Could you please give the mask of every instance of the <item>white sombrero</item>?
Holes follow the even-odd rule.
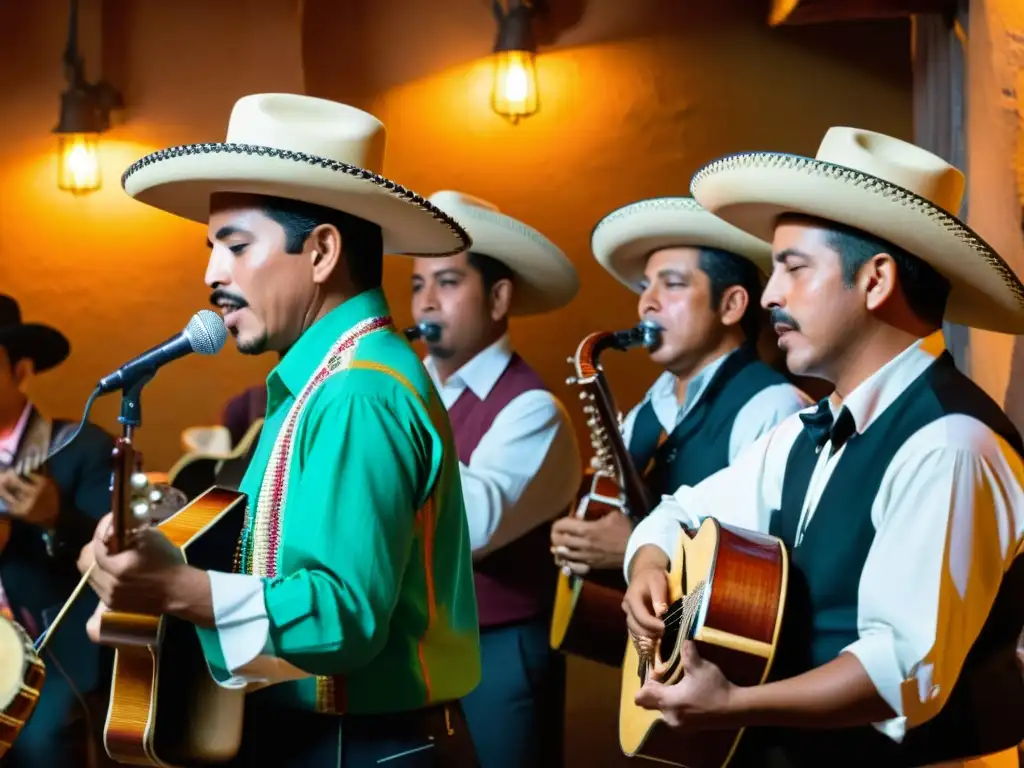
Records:
[[[495,205],[479,198],[455,191],[443,190],[430,196],[430,202],[456,219],[469,233],[472,240],[472,251],[492,258],[506,265],[516,275],[510,314],[521,316],[541,313],[557,309],[569,303],[579,291],[579,281],[575,267],[562,251],[537,230],[501,212]]]
[[[721,158],[698,170],[691,183],[691,193],[709,211],[759,238],[772,239],[776,218],[787,212],[802,213],[850,226],[885,240],[929,263],[952,283],[945,319],[965,325],[1012,334],[1024,333],[1024,287],[1018,277],[986,242],[957,218],[965,185],[964,174],[941,158],[914,145],[879,133],[847,127],[833,127],[826,133],[815,158],[768,152],[747,152]]]
[[[291,94],[254,94],[239,99],[232,110],[225,142],[176,146],[147,155],[128,168],[121,179],[125,192],[142,202],[187,219],[207,223],[211,193],[232,192],[262,194],[313,203],[350,214],[382,226],[385,253],[425,256],[443,256],[461,252],[471,245],[468,236],[456,222],[415,193],[381,176],[386,144],[386,129],[377,118],[354,107],[318,98]]]
[[[636,293],[641,293],[646,261],[653,252],[670,247],[708,247],[728,251],[751,261],[765,274],[771,271],[771,245],[723,221],[707,211],[691,197],[662,197],[638,201],[611,212],[595,225],[591,238],[591,248],[597,261],[603,268]]]

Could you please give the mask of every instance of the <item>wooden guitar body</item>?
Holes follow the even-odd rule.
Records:
[[[600,352],[610,347],[623,351],[634,346],[653,345],[650,326],[639,326],[625,331],[592,333],[582,340],[574,357],[568,359],[577,374],[568,382],[581,385],[580,398],[588,418],[594,455],[591,468],[585,473],[573,515],[578,518],[593,521],[610,514],[622,514],[637,519],[647,515],[651,505],[642,479],[633,464],[622,439],[619,414],[599,363]],[[594,570],[582,577],[563,570],[558,576],[548,642],[552,649],[617,668],[622,662],[622,648],[627,636],[625,618],[621,605],[626,586],[620,569]]]
[[[104,729],[104,745],[109,756],[121,764],[156,766],[206,766],[226,762],[237,754],[241,741],[244,689],[226,689],[217,685],[211,677],[193,625],[173,617],[107,612],[101,616],[100,642],[116,648],[109,708]],[[158,526],[173,544],[181,549],[188,563],[203,569],[230,572],[239,532],[244,522],[246,499],[241,492],[213,487]]]
[[[168,484],[183,492],[190,501],[196,498],[206,490],[216,485],[224,488],[237,489],[247,468],[265,419],[260,418],[253,422],[234,448],[227,455],[216,455],[198,452],[185,454],[176,462],[168,472]]]
[[[770,672],[781,627],[788,579],[788,555],[782,542],[775,537],[725,525],[708,517],[696,532],[683,530],[669,576],[670,606],[664,618],[666,629],[657,655],[668,665],[661,680],[667,684],[678,682],[683,676],[680,654],[682,640],[695,640],[699,655],[719,666],[727,679],[740,686],[763,685]],[[628,641],[623,664],[619,722],[620,745],[625,755],[642,757],[687,768],[723,768],[728,765],[742,737],[743,729],[684,733],[669,727],[658,712],[636,706],[635,697],[653,666],[651,660],[640,657],[633,643]]]

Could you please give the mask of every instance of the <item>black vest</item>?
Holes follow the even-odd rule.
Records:
[[[862,433],[851,437],[821,497],[799,547],[793,547],[802,506],[818,456],[808,432],[802,431],[790,451],[784,478],[781,508],[773,516],[769,532],[781,538],[790,550],[790,585],[780,644],[772,678],[791,677],[833,660],[845,646],[857,639],[858,584],[865,561],[875,535],[870,511],[886,470],[900,447],[922,427],[952,413],[975,417],[1008,442],[1018,454],[1024,454],[1020,436],[1001,409],[980,388],[956,369],[951,357],[945,352],[921,375]],[[970,651],[944,708],[931,720],[909,730],[899,745],[870,726],[832,731],[806,730],[773,733],[769,740],[781,744],[791,766],[838,765],[842,755],[857,755],[858,764],[881,768],[915,766],[982,755],[1013,747],[1024,738],[1024,681],[1016,662],[1016,646],[1024,621],[1024,558],[1019,558],[1006,575],[988,620]]]
[[[639,410],[635,419],[628,449],[637,469],[642,473],[651,464],[644,479],[654,500],[685,485],[692,486],[729,465],[729,445],[733,424],[739,411],[753,397],[768,387],[789,382],[784,376],[761,361],[753,345],[745,345],[730,353],[715,373],[698,402],[659,446],[662,429],[649,399]]]

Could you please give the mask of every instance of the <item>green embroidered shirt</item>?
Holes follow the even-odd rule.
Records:
[[[259,536],[252,535],[256,504],[272,452],[290,410],[337,341],[359,323],[390,314],[383,292],[376,288],[350,299],[309,328],[267,377],[267,419],[240,489],[250,498],[245,538],[252,550],[238,574],[210,573],[217,629],[196,628],[212,674],[221,685],[273,684],[252,694],[314,711],[369,713],[403,710],[459,698],[471,691],[480,679],[479,639],[470,547],[456,452],[446,412],[422,364],[407,341],[389,325],[359,338],[352,363],[329,376],[310,394],[295,423],[280,522],[275,578],[251,575],[254,562],[268,561]]]

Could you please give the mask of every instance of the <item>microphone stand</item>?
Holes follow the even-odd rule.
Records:
[[[130,534],[135,528],[130,501],[132,494],[132,478],[138,468],[139,455],[134,446],[135,433],[142,423],[142,412],[141,399],[142,389],[155,375],[155,369],[141,376],[128,387],[122,390],[121,411],[118,420],[122,425],[122,435],[115,445],[113,453],[112,494],[113,551],[118,552],[122,551],[127,547]]]
[[[111,476],[113,539],[111,551],[122,551],[126,544],[128,532],[125,523],[131,511],[127,503],[131,490],[131,478],[135,468],[136,454],[133,444],[134,432],[142,425],[141,390],[155,375],[154,371],[148,373],[122,392],[121,411],[118,421],[123,425],[121,438],[116,441],[112,456],[113,470]],[[95,562],[84,574],[52,622],[34,642],[35,651],[41,655],[51,637],[86,586],[95,566]],[[100,391],[98,387],[89,399],[79,429],[86,421],[92,402]]]

